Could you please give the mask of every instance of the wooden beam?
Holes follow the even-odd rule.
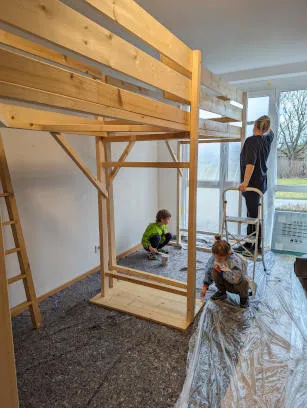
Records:
[[[181,190],[182,176],[177,171],[177,176],[176,203],[176,241],[177,245],[181,245],[181,230],[180,232],[181,224],[181,206],[182,208],[181,199]],[[180,162],[181,158],[181,144],[178,140],[177,145],[177,158]]]
[[[239,108],[233,105],[231,105],[229,101],[224,101],[213,96],[208,93],[203,89],[201,89],[200,96],[200,103],[199,107],[210,112],[224,116],[224,121],[231,122],[242,121],[242,109]],[[219,118],[213,120],[219,121]]]
[[[55,133],[51,132],[51,134],[56,141],[63,149],[79,168],[83,173],[89,180],[94,187],[102,194],[107,198],[108,197],[108,193],[106,189],[97,179],[91,172],[90,170],[85,164],[74,149],[72,148],[63,136],[57,133]]]
[[[114,272],[107,272],[106,275],[115,279],[116,279],[136,284],[148,287],[175,294],[185,296],[187,296],[187,291],[183,289],[177,289],[174,287],[170,287],[170,286],[159,283],[155,283],[151,281],[146,280],[133,277]]]
[[[176,162],[178,163],[170,162],[125,162],[121,161],[123,162],[108,162],[102,163],[102,167],[115,167],[113,168],[122,167],[127,167],[136,168],[140,167],[143,168],[143,167],[148,168],[189,168],[189,162]]]
[[[198,161],[198,148],[199,126],[199,103],[200,93],[201,71],[201,51],[193,51],[192,91],[191,110],[190,150],[190,160],[189,183],[189,202],[188,225],[189,232],[188,251],[188,262],[187,285],[187,289],[188,293],[187,298],[187,323],[194,321],[195,311],[196,281],[196,253],[195,249],[196,245],[196,224],[197,202],[197,187],[198,181],[197,177]]]
[[[0,360],[1,364],[0,377],[0,388],[1,402],[5,408],[18,408],[19,404],[18,399],[18,395],[16,374],[13,339],[9,303],[8,287],[5,263],[4,248],[4,244],[1,224],[2,224],[0,216],[0,328],[1,326],[0,335]]]
[[[235,142],[239,142],[242,140],[238,138],[233,139],[227,138],[213,138],[211,139],[199,139],[198,143],[200,144],[209,143],[220,143]],[[188,144],[191,142],[188,140],[178,142],[181,144]]]
[[[118,36],[109,31],[57,0],[44,0],[44,4],[38,4],[34,1],[10,0],[2,0],[0,20],[6,23],[31,33],[84,56],[139,80],[187,99],[190,97],[190,81],[167,67],[162,63]]]
[[[125,161],[129,154],[133,148],[135,144],[135,141],[129,141],[128,144],[120,157],[118,161],[120,162]],[[113,169],[110,175],[110,182],[113,182],[114,179],[118,173],[120,169],[120,167]]]
[[[166,55],[189,71],[192,72],[192,50],[181,41],[160,23],[156,20],[133,0],[106,0],[102,1],[98,0],[84,0],[99,11],[132,33],[155,49],[159,52]]]
[[[165,141],[165,142],[170,154],[170,155],[174,162],[178,162],[178,160],[175,153],[172,148],[168,140]],[[180,176],[183,176],[183,173],[181,169],[179,168],[178,167],[177,171]]]
[[[80,72],[85,73],[99,79],[104,81],[105,77],[103,73],[98,69],[90,65],[80,61],[76,59],[65,53],[60,53],[40,44],[35,43],[31,41],[18,36],[0,29],[0,43],[28,53],[37,56],[46,60],[54,62],[66,67],[71,68]]]
[[[185,139],[189,137],[189,134],[185,132],[181,132],[183,133],[172,133],[156,134],[134,135],[117,135],[109,134],[105,141],[114,142],[118,142],[139,141],[157,141],[172,140]]]
[[[172,286],[184,289],[188,288],[187,287],[186,283],[173,279],[146,272],[127,267],[115,264],[116,265],[112,265],[111,269],[119,272],[150,280]]]
[[[202,85],[211,90],[215,92],[218,96],[223,97],[224,100],[232,100],[242,104],[243,98],[243,92],[240,90],[232,86],[226,81],[221,77],[214,74],[210,71],[203,65],[202,70]]]
[[[67,109],[108,117],[118,118],[130,121],[147,124],[170,128],[179,131],[184,131],[188,130],[188,125],[157,118],[144,114],[135,113],[127,110],[119,109],[104,105],[79,99],[75,97],[66,96],[40,90],[3,81],[0,80],[0,96],[5,98],[21,100],[21,101],[32,102],[54,107]]]
[[[78,74],[71,72],[59,67],[53,66],[45,62],[40,61],[9,51],[0,49],[0,80],[3,81],[49,92],[58,95],[62,95],[119,109],[133,112],[171,121],[175,121],[182,124],[188,124],[188,113],[175,107],[162,102],[153,100],[147,97],[130,92]]]
[[[141,133],[148,132],[162,132],[168,129],[147,125],[137,124],[129,124],[125,125],[117,124],[63,124],[59,125],[55,124],[48,124],[40,125],[33,124],[32,129],[45,131],[67,133],[74,133],[75,131],[87,133],[88,131],[93,132],[137,132]]]
[[[105,78],[105,82],[110,85],[133,92],[139,94],[155,99],[161,98],[162,94],[162,92],[158,90],[151,90],[141,86],[133,84],[127,81],[121,80],[117,78],[107,75]]]

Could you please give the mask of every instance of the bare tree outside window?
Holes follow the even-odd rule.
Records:
[[[296,203],[288,203],[288,207],[295,206],[306,211],[307,206],[306,202],[307,196],[307,192],[295,192],[295,186],[303,185],[307,185],[307,90],[297,90],[299,91],[283,92],[280,95],[280,113],[278,135],[278,179],[277,184],[280,185],[294,186],[293,191],[278,191],[275,198],[281,199],[304,200]]]

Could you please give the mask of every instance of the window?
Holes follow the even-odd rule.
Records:
[[[280,92],[279,124],[277,146],[277,176],[276,199],[276,209],[295,211],[307,211],[307,90],[300,90],[288,92]]]

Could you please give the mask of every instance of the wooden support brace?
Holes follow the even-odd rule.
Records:
[[[178,160],[175,153],[172,148],[168,140],[165,141],[165,142],[169,151],[170,154],[173,160],[173,161],[178,163]],[[178,170],[178,174],[181,176],[183,176],[183,173],[181,169],[179,167]]]
[[[129,141],[129,142],[119,159],[118,161],[120,162],[125,161],[127,157],[133,148],[135,144],[135,141]],[[110,175],[110,182],[112,182],[118,173],[120,169],[120,167],[113,169]]]
[[[97,179],[91,172],[90,170],[84,163],[78,155],[76,151],[71,147],[63,136],[57,133],[50,132],[53,137],[57,142],[75,163],[89,180],[92,184],[99,191],[107,198],[108,197],[108,193],[106,189]]]
[[[122,162],[107,162],[101,163],[102,167],[115,167],[113,168],[122,167],[128,167],[135,168],[139,167],[144,168],[142,167],[149,168],[189,168],[189,162],[176,162],[178,163],[170,162],[126,162],[120,161]]]

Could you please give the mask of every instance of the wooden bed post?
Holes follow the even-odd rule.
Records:
[[[108,237],[109,264],[109,271],[112,271],[112,266],[116,264],[116,251],[115,234],[114,211],[113,183],[111,176],[111,169],[110,167],[105,170],[107,186],[108,191],[107,208],[107,215]],[[105,156],[105,160],[110,163],[111,159],[111,144],[112,143],[108,142],[104,144]],[[109,276],[109,287],[112,288],[113,286],[113,278]]]
[[[18,395],[15,364],[14,351],[10,311],[9,304],[8,290],[7,277],[5,265],[5,256],[2,229],[2,221],[0,216],[0,328],[1,326],[0,335],[0,368],[1,366],[0,375],[0,397],[4,407],[9,408],[18,408],[19,405],[18,400]]]
[[[176,241],[177,245],[181,245],[181,230],[180,232],[181,226],[181,190],[182,176],[183,175],[178,172],[177,173],[177,202],[176,223]],[[179,140],[177,143],[177,159],[180,163],[181,159],[181,144]]]
[[[188,324],[192,322],[195,316],[196,276],[196,221],[197,199],[197,179],[198,157],[199,116],[199,108],[201,76],[201,52],[198,50],[194,50],[193,53],[192,78],[191,93],[190,130],[190,157],[189,180],[189,202],[188,235],[188,265],[187,288],[187,318]]]
[[[98,195],[98,203],[99,231],[100,253],[100,266],[101,288],[101,296],[105,296],[105,274],[108,269],[108,263],[107,240],[107,220],[106,213],[107,215],[106,199],[100,191],[97,191]],[[101,184],[106,185],[105,171],[103,171],[101,164],[104,160],[103,137],[96,137],[96,156],[97,178]]]

